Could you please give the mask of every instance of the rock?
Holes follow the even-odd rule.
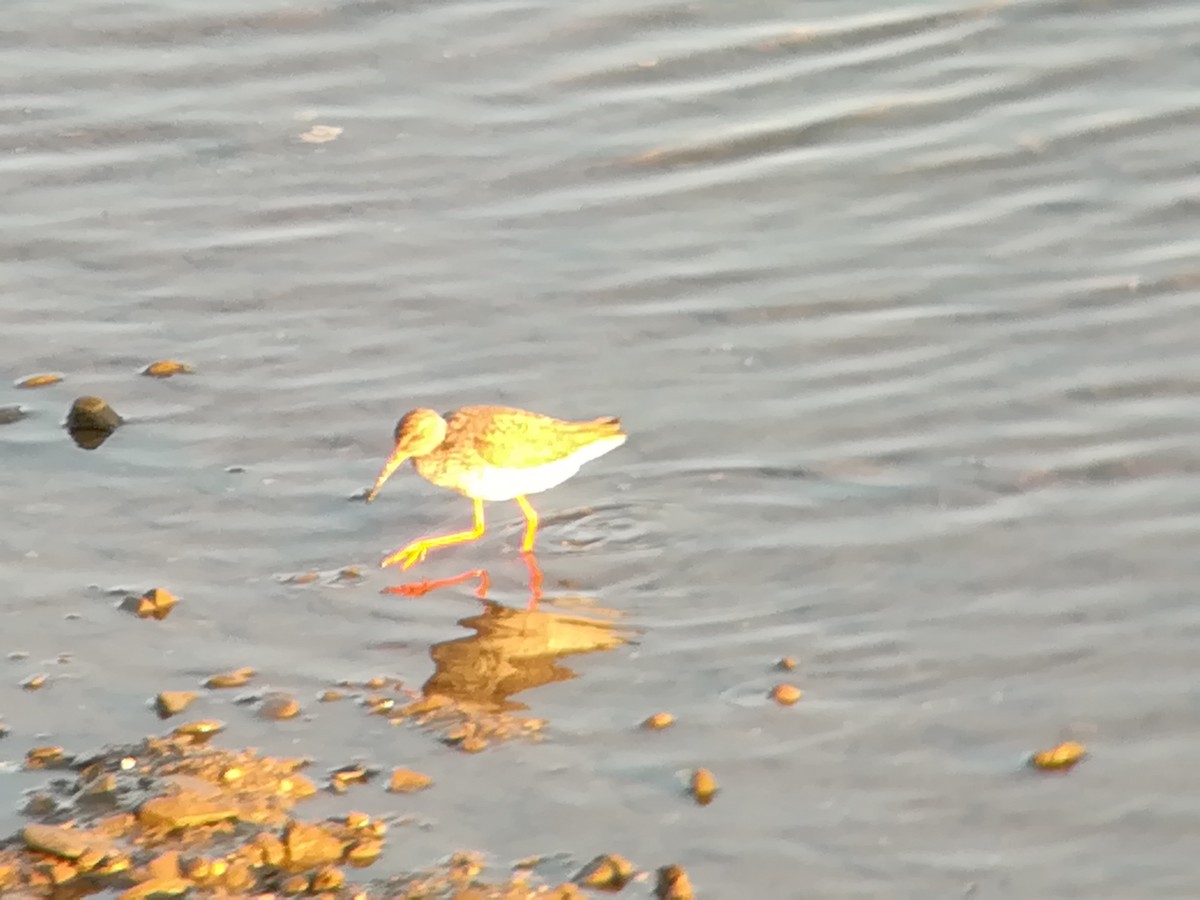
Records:
[[[160,360],[150,364],[141,370],[140,374],[157,378],[166,378],[178,374],[193,374],[194,370],[190,365],[173,360]]]
[[[714,777],[708,769],[698,768],[692,774],[690,782],[690,792],[700,805],[708,805],[716,795],[718,788]]]
[[[341,860],[346,848],[343,842],[320,827],[293,820],[285,828],[283,836],[284,853],[283,868],[291,872],[299,872],[335,863]]]
[[[802,691],[794,685],[785,683],[781,683],[774,686],[769,696],[772,700],[781,705],[793,705],[801,699],[802,695]]]
[[[18,404],[0,406],[0,425],[12,424],[21,420],[28,415],[28,409]]]
[[[212,689],[220,689],[240,687],[245,685],[256,674],[254,668],[244,667],[230,672],[213,675],[205,682],[205,686]]]
[[[63,380],[63,375],[56,373],[46,373],[28,376],[17,380],[14,385],[17,389],[30,389],[57,384]]]
[[[394,793],[412,793],[429,787],[432,783],[432,779],[426,775],[409,769],[397,768],[392,773],[387,791]]]
[[[206,825],[237,818],[237,809],[232,804],[218,800],[208,800],[187,791],[170,796],[153,798],[142,804],[137,813],[139,822],[146,828],[160,828],[169,831],[184,828]]]
[[[27,847],[62,858],[75,860],[92,851],[98,850],[102,857],[108,853],[110,846],[106,840],[90,833],[64,827],[39,824],[29,824],[22,829],[21,836]]]
[[[140,618],[153,618],[157,620],[164,620],[179,600],[172,594],[162,588],[154,588],[145,592],[141,597],[127,596],[120,604],[121,609],[132,612]]]
[[[283,720],[293,718],[301,712],[300,705],[293,696],[284,692],[271,692],[266,695],[257,713],[260,718],[271,720]]]
[[[173,879],[152,879],[143,882],[125,891],[119,895],[119,900],[152,900],[152,898],[167,898],[181,896],[189,891],[193,886],[192,882],[183,878]]]
[[[75,400],[67,416],[67,429],[76,444],[84,449],[94,449],[102,444],[124,421],[103,398],[92,396],[84,396]]]
[[[184,723],[178,726],[172,731],[172,735],[179,738],[185,738],[196,744],[203,744],[225,729],[225,723],[219,720],[209,719]]]
[[[155,699],[155,709],[160,718],[165,719],[183,712],[198,696],[195,692],[187,691],[163,691]]]
[[[669,865],[658,868],[655,895],[660,900],[693,900],[695,895],[686,872],[683,868],[677,865]]]
[[[665,729],[673,725],[675,720],[672,714],[665,712],[661,712],[653,715],[644,720],[642,724],[644,728],[651,730],[660,730]]]
[[[570,880],[587,887],[614,892],[622,890],[634,875],[634,867],[626,858],[614,854],[605,854],[595,858]]]

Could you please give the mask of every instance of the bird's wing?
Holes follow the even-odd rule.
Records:
[[[490,410],[483,425],[472,429],[473,422],[465,427],[470,430],[473,448],[484,461],[495,467],[515,469],[529,468],[556,462],[603,436],[609,427],[600,423],[573,423],[521,410],[495,408]],[[619,433],[619,427],[615,422],[611,427],[612,433]],[[470,412],[461,409],[460,414]]]

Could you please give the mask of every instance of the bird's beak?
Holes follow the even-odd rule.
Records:
[[[373,487],[366,498],[366,502],[371,502],[387,480],[395,471],[402,464],[410,457],[410,453],[402,450],[398,443],[379,473]]]

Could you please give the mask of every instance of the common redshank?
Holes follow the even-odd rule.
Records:
[[[442,416],[430,409],[416,409],[403,416],[395,426],[393,451],[382,468],[366,499],[369,503],[400,465],[411,458],[417,473],[431,483],[454,490],[474,500],[474,527],[470,530],[416,540],[382,560],[383,567],[399,563],[405,570],[425,558],[429,549],[476,540],[485,534],[484,501],[516,500],[527,520],[521,553],[532,554],[539,518],[525,496],[557,486],[575,474],[583,464],[605,454],[626,442],[618,418],[607,417],[588,421],[566,421],[519,409],[494,406],[470,406]]]

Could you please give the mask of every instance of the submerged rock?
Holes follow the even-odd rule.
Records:
[[[102,398],[94,396],[83,396],[75,400],[68,414],[66,422],[68,432],[77,445],[84,449],[94,449],[100,446],[125,420]]]

